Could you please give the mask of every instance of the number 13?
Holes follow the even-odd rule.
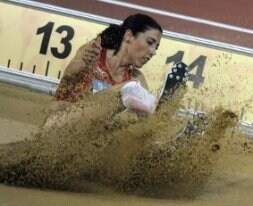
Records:
[[[71,43],[69,42],[73,39],[74,35],[74,29],[71,27],[66,25],[62,25],[56,29],[56,32],[61,34],[64,32],[66,32],[66,36],[62,38],[60,43],[64,45],[64,49],[63,52],[59,52],[57,47],[51,47],[51,52],[53,56],[57,58],[62,59],[66,58],[70,54],[72,47]],[[40,54],[42,54],[46,55],[47,53],[50,40],[54,25],[54,23],[52,22],[48,22],[45,26],[38,28],[36,35],[44,34],[43,37],[40,49]]]

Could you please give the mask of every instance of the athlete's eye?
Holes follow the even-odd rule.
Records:
[[[152,46],[154,42],[151,40],[147,40],[148,45]]]

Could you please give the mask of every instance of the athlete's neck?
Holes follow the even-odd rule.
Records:
[[[131,65],[127,59],[123,52],[118,52],[115,56],[114,54],[114,50],[107,50],[106,55],[106,60],[105,62],[108,69],[112,77],[117,81],[117,80],[122,81],[125,75],[126,71]]]

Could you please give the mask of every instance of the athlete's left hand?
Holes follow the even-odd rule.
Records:
[[[127,83],[123,86],[121,90],[122,100],[123,104],[128,110],[140,113],[146,113],[151,114],[155,111],[157,104],[157,97],[153,95],[147,90],[143,87],[142,87],[138,81],[132,81]]]

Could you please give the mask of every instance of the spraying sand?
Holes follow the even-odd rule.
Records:
[[[63,109],[59,112],[53,114],[54,118],[64,116],[70,121],[64,121],[64,125],[59,126],[60,119],[50,127],[41,129],[25,140],[1,146],[0,180],[4,183],[21,186],[83,192],[89,192],[90,188],[88,182],[93,182],[124,193],[128,192],[140,195],[162,197],[194,197],[205,188],[219,161],[233,147],[236,134],[233,128],[236,124],[236,115],[229,111],[220,108],[208,113],[209,121],[208,129],[203,136],[196,136],[175,138],[177,134],[184,126],[187,121],[183,118],[176,118],[175,111],[181,106],[180,101],[185,91],[180,91],[170,100],[162,103],[156,113],[152,116],[138,115],[134,113],[122,112],[124,109],[121,104],[117,93],[108,90]],[[241,137],[242,143],[237,149],[242,151],[246,144],[250,150],[250,142],[246,143],[245,137]],[[73,112],[79,115],[77,119],[73,118]],[[45,112],[44,118],[49,113]]]

